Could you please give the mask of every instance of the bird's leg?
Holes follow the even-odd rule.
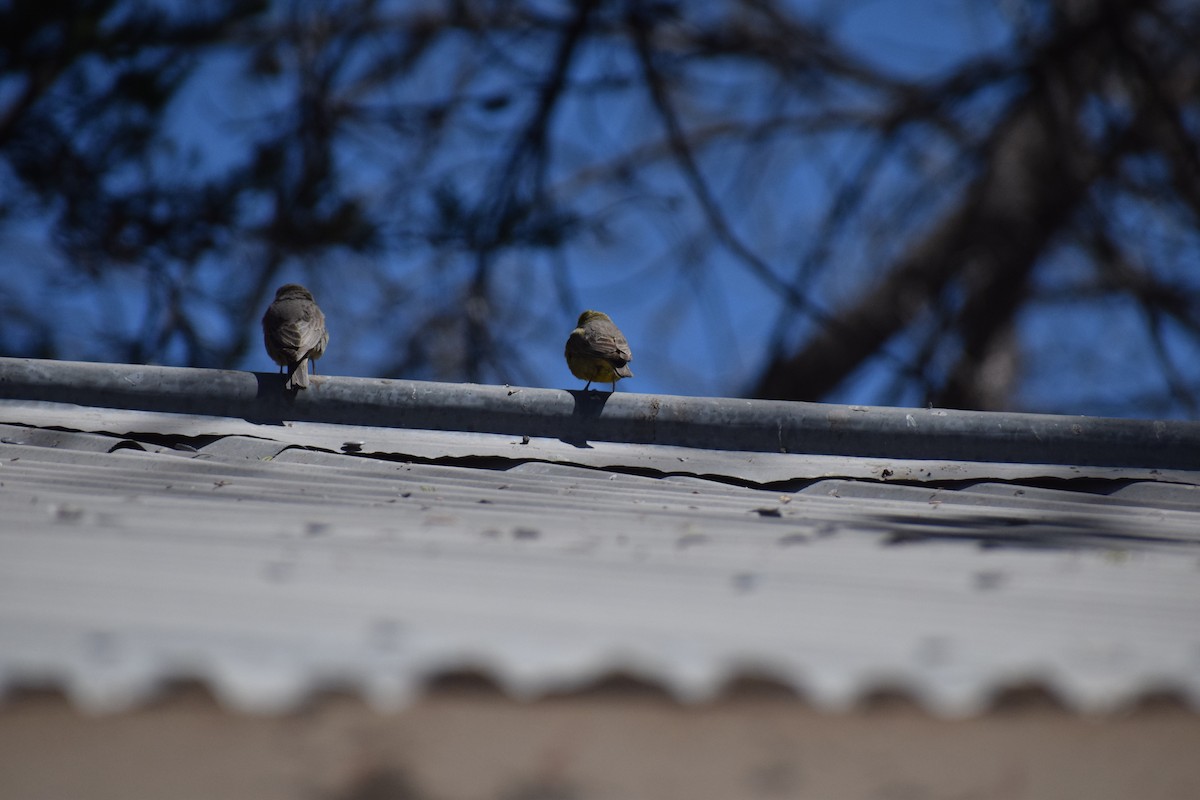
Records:
[[[585,386],[585,392],[589,390],[590,389],[590,385],[592,381],[589,380]]]

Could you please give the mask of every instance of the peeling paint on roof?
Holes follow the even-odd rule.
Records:
[[[740,676],[768,676],[824,709],[846,709],[879,688],[902,688],[936,715],[978,714],[1005,687],[1043,685],[1076,712],[1109,712],[1163,690],[1200,707],[1200,471],[761,453],[611,442],[578,446],[547,438],[320,423],[256,424],[244,420],[9,399],[0,410],[0,692],[29,685],[62,687],[80,708],[106,712],[141,703],[174,680],[198,678],[232,709],[261,712],[287,711],[330,684],[359,691],[380,711],[401,708],[444,671],[476,669],[522,699],[578,688],[616,671],[650,680],[685,702],[704,702]]]

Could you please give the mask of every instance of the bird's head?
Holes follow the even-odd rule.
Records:
[[[577,327],[580,327],[593,320],[602,320],[610,322],[612,321],[605,313],[593,310],[585,310],[580,316],[577,323]]]
[[[312,301],[313,297],[310,291],[300,284],[290,283],[278,287],[275,296],[276,300],[295,298],[302,298]]]

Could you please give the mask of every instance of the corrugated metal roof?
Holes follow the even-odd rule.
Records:
[[[239,418],[261,423],[308,422],[553,438],[582,450],[599,442],[649,444],[717,451],[820,454],[861,457],[1200,470],[1200,422],[1160,421],[873,407],[721,398],[696,398],[375,379],[319,377],[305,392],[287,393],[276,374],[0,358],[0,398],[78,403],[82,397],[91,406]]]
[[[1078,711],[1104,711],[1164,690],[1200,709],[1200,472],[1144,462],[1134,467],[949,460],[847,455],[766,452],[322,422],[253,423],[243,419],[50,402],[5,390],[0,368],[0,532],[0,687],[62,686],[81,707],[107,711],[139,702],[173,679],[200,678],[234,709],[286,710],[328,684],[356,688],[380,709],[400,708],[430,678],[448,670],[477,669],[520,698],[579,687],[617,670],[650,680],[685,700],[704,700],[741,675],[765,676],[789,686],[821,708],[842,709],[879,688],[901,688],[940,715],[975,713],[1005,687],[1035,682]],[[464,429],[489,427],[460,409]]]

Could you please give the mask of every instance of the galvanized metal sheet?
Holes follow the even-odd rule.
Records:
[[[430,677],[446,669],[479,668],[516,696],[533,697],[582,685],[615,669],[642,676],[687,701],[703,701],[740,674],[770,675],[824,708],[841,709],[878,687],[901,687],[939,715],[977,714],[1001,687],[1032,682],[1046,686],[1079,712],[1115,710],[1150,691],[1167,689],[1200,706],[1200,511],[1194,475],[1088,468],[1068,482],[1039,468],[1014,484],[1013,465],[971,464],[973,482],[922,480],[894,483],[898,470],[920,468],[891,461],[608,444],[585,447],[507,436],[307,424],[261,426],[236,420],[12,403],[0,406],[0,510],[0,686],[61,685],[81,707],[102,712],[141,702],[167,681],[190,676],[208,682],[231,708],[268,712],[292,708],[322,685],[350,686],[382,710],[404,706]],[[767,487],[746,474],[773,475],[789,490]],[[50,431],[52,425],[106,433]]]
[[[936,483],[989,480],[1012,481],[1036,479],[1117,481],[1122,480],[1154,481],[1192,485],[1200,480],[1200,471],[1145,467],[1124,468],[1065,464],[1035,464],[928,459],[876,458],[820,454],[741,451],[597,441],[581,443],[542,437],[301,422],[258,424],[239,419],[86,407],[57,403],[0,400],[0,417],[12,424],[110,433],[121,437],[152,433],[176,437],[182,447],[191,439],[205,440],[240,436],[289,445],[343,453],[429,460],[487,458],[572,464],[605,469],[638,470],[733,479],[759,484],[780,484],[834,477],[906,483]]]
[[[600,441],[724,451],[842,455],[876,458],[1200,469],[1200,421],[1115,419],[1012,413],[997,414],[941,409],[913,409],[719,398],[702,398],[321,376],[304,392],[288,393],[277,374],[133,365],[0,358],[0,399],[75,403],[149,411],[212,415],[278,424],[299,421],[423,430],[464,431],[556,439],[582,447]]]

